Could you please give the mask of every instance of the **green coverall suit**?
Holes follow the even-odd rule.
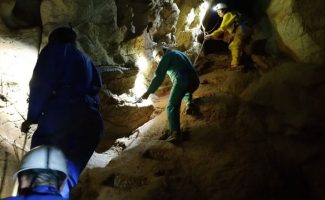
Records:
[[[173,84],[172,88],[170,93],[169,102],[167,106],[167,115],[169,124],[169,128],[171,132],[175,131],[180,132],[180,109],[182,98],[187,104],[191,102],[192,98],[192,94],[198,87],[200,82],[196,70],[187,56],[182,51],[172,50],[168,49],[162,58],[155,72],[155,75],[150,84],[147,91],[150,94],[155,92],[159,87],[162,83],[167,72]]]
[[[231,62],[231,66],[238,66],[240,62],[240,57],[242,53],[242,50],[244,46],[250,35],[251,30],[250,29],[245,23],[241,23],[240,20],[240,14],[236,12],[232,11],[226,13],[223,17],[222,22],[219,28],[213,32],[211,34],[211,38],[214,39],[218,39],[225,32],[230,35],[233,39],[230,43],[229,45],[229,49],[231,52],[232,59]]]

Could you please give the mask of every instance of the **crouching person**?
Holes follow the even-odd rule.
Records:
[[[26,154],[23,158],[19,169],[14,176],[18,178],[19,185],[18,192],[18,196],[5,198],[4,200],[62,200],[65,199],[61,196],[60,191],[63,186],[67,176],[67,169],[66,160],[64,155],[61,150],[54,147],[48,146],[39,146],[34,148]]]

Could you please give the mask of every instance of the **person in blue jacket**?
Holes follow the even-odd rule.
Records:
[[[21,131],[27,133],[31,124],[38,124],[37,128],[32,137],[31,142],[31,148],[41,145],[52,145],[57,147],[63,151],[67,157],[68,169],[68,178],[62,193],[63,197],[68,199],[70,189],[76,185],[80,174],[85,167],[100,140],[100,136],[103,130],[103,123],[101,115],[99,111],[99,101],[98,94],[101,88],[102,84],[100,76],[91,60],[76,48],[76,32],[70,27],[59,27],[50,33],[47,44],[41,51],[32,75],[30,82],[29,104],[28,109],[27,120],[22,123]]]
[[[47,146],[43,145],[34,148],[27,153],[23,158],[21,162],[19,170],[15,173],[14,178],[18,178],[18,195],[16,196],[4,198],[4,200],[64,200],[60,193],[62,187],[67,176],[67,172],[66,159],[62,151],[57,148],[51,146]]]
[[[168,74],[173,84],[171,90],[167,107],[167,114],[169,126],[169,131],[160,139],[166,139],[171,142],[181,142],[184,138],[181,132],[180,127],[180,110],[182,99],[185,101],[188,111],[193,109],[192,97],[192,93],[198,89],[200,81],[196,70],[190,60],[185,53],[180,51],[171,49],[164,45],[159,45],[156,49],[154,53],[155,58],[159,63],[154,76],[147,90],[141,97],[143,99],[147,99],[151,93],[154,93],[159,87],[162,83],[164,79],[166,74]]]

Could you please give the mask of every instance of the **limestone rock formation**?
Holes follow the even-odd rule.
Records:
[[[325,52],[324,48],[325,44],[325,37],[323,25],[325,21],[325,15],[323,13],[325,6],[322,0],[316,0],[312,2],[304,0],[298,0],[282,1],[272,0],[267,10],[267,13],[278,35],[278,39],[281,49],[287,54],[298,61],[305,62],[319,63],[324,63]]]

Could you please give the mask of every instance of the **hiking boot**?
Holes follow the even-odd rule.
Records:
[[[160,137],[159,136],[159,140],[166,140],[171,134],[170,130],[165,130],[167,131],[164,131],[163,135]]]
[[[171,135],[165,140],[172,143],[178,143],[183,141],[182,135],[181,133],[176,131],[172,131]]]
[[[241,65],[231,65],[228,69],[228,71],[239,71],[244,67]]]

